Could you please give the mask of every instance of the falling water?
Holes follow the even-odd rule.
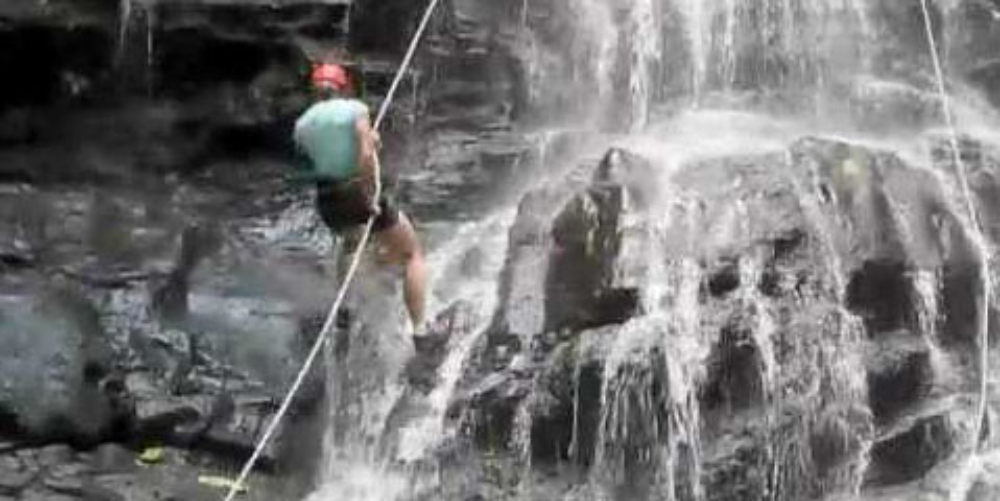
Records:
[[[459,339],[451,339],[436,382],[426,394],[417,395],[398,378],[404,355],[371,332],[352,333],[374,345],[351,355],[332,375],[335,417],[325,463],[324,486],[311,500],[401,501],[410,499],[467,499],[442,495],[449,483],[497,480],[504,499],[701,501],[730,486],[749,498],[781,501],[859,497],[889,430],[881,429],[870,403],[867,357],[873,345],[907,335],[906,346],[929,352],[935,390],[960,388],[961,375],[944,338],[945,277],[934,263],[906,262],[904,283],[911,302],[904,333],[869,332],[871,319],[851,305],[850,291],[863,260],[876,258],[859,253],[869,242],[890,231],[910,253],[922,229],[915,226],[906,200],[884,197],[883,228],[852,213],[879,204],[861,184],[885,182],[877,176],[891,168],[849,153],[803,158],[818,137],[834,142],[815,116],[840,107],[862,78],[923,96],[921,84],[879,73],[875,3],[867,0],[638,0],[613,4],[602,0],[515,2],[509,22],[520,36],[531,107],[554,109],[552,122],[534,132],[536,163],[548,168],[594,144],[566,149],[559,140],[568,131],[600,128],[620,117],[613,130],[629,132],[616,143],[648,160],[656,173],[644,181],[659,197],[648,207],[626,197],[616,231],[628,266],[614,271],[639,292],[637,311],[623,323],[579,332],[546,332],[543,304],[513,301],[505,305],[508,332],[518,346],[506,367],[481,367],[503,293],[497,288],[504,268],[510,275],[503,287],[518,290],[535,288],[550,272],[546,259],[525,260],[522,253],[554,252],[545,227],[524,238],[543,240],[525,248],[508,241],[506,231],[516,221],[513,208],[462,227],[432,257],[434,270],[453,270],[471,248],[480,248],[488,264],[479,276],[443,271],[436,278],[434,311],[464,300],[475,306]],[[463,465],[446,465],[439,456],[447,445],[472,440],[464,426],[476,427],[472,414],[450,415],[485,378],[524,377],[523,396],[510,402],[509,436],[504,444],[462,457]],[[567,442],[552,461],[539,455],[546,409],[553,404],[544,376],[556,372],[565,377]],[[658,116],[667,68],[684,67],[690,85],[689,108]],[[762,221],[779,212],[805,234],[790,256],[780,257],[775,235],[759,232],[773,221]],[[687,65],[671,66],[669,16],[682,16]],[[736,269],[732,293],[705,292],[721,261]],[[860,149],[883,149],[903,157],[902,149],[854,129],[849,137],[863,136]],[[567,182],[566,172],[538,174],[536,184],[555,191]],[[572,336],[550,352],[539,348],[550,336]],[[717,464],[719,458],[740,458],[733,470]],[[747,158],[767,167],[741,170]],[[772,185],[747,187],[765,174]],[[864,95],[873,109],[883,95]],[[778,293],[766,289],[769,280],[777,280]],[[719,169],[725,176],[700,179]]]
[[[629,81],[630,108],[631,112],[629,124],[633,131],[639,131],[648,124],[650,103],[655,89],[657,64],[661,56],[661,28],[657,20],[657,0],[638,0],[632,3],[628,22],[624,28],[625,32],[631,34],[631,47],[628,67],[630,68]]]
[[[145,9],[146,17],[146,59],[145,64],[147,91],[147,96],[152,96],[155,91],[155,34],[157,19],[156,9],[155,6],[149,6]]]
[[[124,59],[127,46],[127,39],[130,25],[132,20],[133,6],[133,0],[120,0],[119,7],[119,31],[118,44],[115,57],[116,65],[121,65]]]
[[[866,59],[857,54],[869,54],[868,41],[872,33],[865,0],[826,0],[814,2],[804,2],[797,0],[771,0],[706,2],[702,0],[684,0],[681,9],[687,21],[687,35],[692,62],[691,78],[696,103],[710,95],[715,99],[733,99],[748,91],[772,92],[782,90],[791,97],[803,91],[818,91],[842,78],[864,72]],[[798,98],[810,101],[818,96],[804,95]]]
[[[330,360],[329,394],[333,423],[328,432],[323,462],[327,466],[318,479],[321,488],[310,499],[348,501],[394,501],[420,485],[429,489],[437,488],[437,482],[420,469],[420,463],[433,457],[434,451],[458,430],[448,427],[445,415],[466,361],[483,332],[483,320],[496,304],[494,283],[502,263],[502,249],[506,248],[506,231],[514,215],[509,211],[501,211],[493,216],[457,229],[451,237],[428,255],[428,268],[434,272],[431,283],[438,284],[432,289],[428,307],[430,319],[454,304],[473,305],[450,329],[462,335],[451,339],[447,356],[437,371],[438,381],[431,393],[417,397],[419,403],[411,406],[417,410],[390,440],[386,434],[397,410],[411,408],[407,400],[414,396],[405,392],[401,370],[410,354],[399,348],[409,345],[401,336],[398,321],[382,322],[350,331],[350,353]],[[366,305],[363,311],[395,311],[400,298],[395,294],[386,294],[383,284],[376,284],[382,291],[361,291],[364,296],[388,296],[377,305]],[[467,276],[462,264],[473,255],[483,256],[476,277]],[[414,471],[398,465],[414,465]]]
[[[979,278],[982,288],[977,299],[977,331],[980,354],[979,363],[980,380],[978,408],[974,418],[976,421],[971,438],[973,455],[978,452],[982,431],[988,413],[989,371],[989,309],[993,291],[993,284],[989,266],[990,252],[979,215],[975,207],[967,176],[967,172],[958,143],[958,134],[952,112],[951,101],[945,85],[945,80],[927,0],[921,0],[921,4],[928,42],[946,124],[950,134],[949,143],[953,157],[952,167],[955,169],[967,215],[973,233],[971,237],[977,253]]]

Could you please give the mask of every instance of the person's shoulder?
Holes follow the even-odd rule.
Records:
[[[299,121],[306,121],[315,116],[322,113],[325,107],[325,101],[321,101],[312,104],[307,108],[303,111],[299,117]]]
[[[349,100],[348,101],[351,107],[358,112],[367,114],[369,112],[369,108],[367,104],[363,101],[359,99],[354,98]]]
[[[326,122],[331,120],[338,121],[368,113],[368,107],[363,102],[353,99],[342,99],[338,98],[321,101],[314,104],[305,111],[300,116],[296,123],[303,124],[318,122]]]

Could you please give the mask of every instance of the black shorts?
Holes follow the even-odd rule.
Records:
[[[367,198],[358,183],[352,182],[319,182],[317,186],[317,195],[316,200],[317,210],[321,218],[331,231],[338,233],[356,226],[364,225],[372,214]],[[379,201],[380,213],[374,221],[373,229],[377,232],[391,228],[399,222],[400,213],[384,190]]]

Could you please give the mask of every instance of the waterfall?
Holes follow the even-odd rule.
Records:
[[[657,3],[653,0],[640,0],[633,3],[626,28],[626,33],[631,33],[631,54],[629,60],[630,75],[629,86],[631,114],[629,123],[632,130],[640,130],[647,124],[649,117],[649,109],[655,88],[657,63],[661,55],[662,44],[660,35],[661,31],[657,14]]]
[[[923,47],[906,46],[915,27],[892,6],[864,0],[554,0],[546,2],[511,1],[509,19],[491,19],[517,49],[530,115],[529,153],[516,162],[531,178],[516,209],[508,202],[484,218],[457,226],[432,251],[436,316],[461,310],[458,337],[450,340],[431,388],[415,389],[402,375],[409,356],[397,328],[372,321],[355,328],[346,358],[331,361],[331,426],[320,489],[309,500],[560,499],[567,501],[885,499],[947,488],[948,482],[962,480],[970,490],[982,469],[949,470],[955,441],[977,433],[967,427],[969,358],[991,352],[970,353],[965,313],[984,314],[987,306],[966,304],[977,275],[969,279],[970,256],[990,250],[968,213],[984,195],[951,188],[952,165],[927,152],[945,118],[929,104],[933,72]],[[471,275],[458,271],[471,253],[485,265]],[[976,102],[956,83],[956,102]],[[917,447],[920,461],[898,452]],[[624,152],[594,160],[612,146]]]
[[[152,96],[155,89],[155,58],[156,44],[155,35],[157,19],[157,7],[156,0],[120,0],[119,5],[118,34],[114,57],[115,67],[123,74],[123,78],[134,78],[133,75],[140,75],[142,90],[148,96]],[[143,31],[135,31],[141,27]]]
[[[119,33],[115,59],[117,65],[121,65],[127,49],[127,38],[130,25],[132,20],[133,0],[120,0],[119,7]]]

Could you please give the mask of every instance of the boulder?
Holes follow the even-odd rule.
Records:
[[[873,486],[896,485],[916,480],[922,477],[934,466],[951,455],[956,449],[956,436],[951,416],[947,414],[940,414],[920,418],[914,421],[906,428],[882,439],[874,444],[870,454],[872,463],[866,476],[866,483]]]
[[[115,383],[118,377],[111,343],[102,325],[99,312],[83,291],[70,287],[39,291],[36,300],[25,298],[23,303],[5,306],[3,328],[9,347],[3,354],[4,386],[0,398],[0,406],[11,414],[16,426],[34,440],[42,442],[66,441],[80,445],[95,444],[112,436],[132,418],[128,393]]]

